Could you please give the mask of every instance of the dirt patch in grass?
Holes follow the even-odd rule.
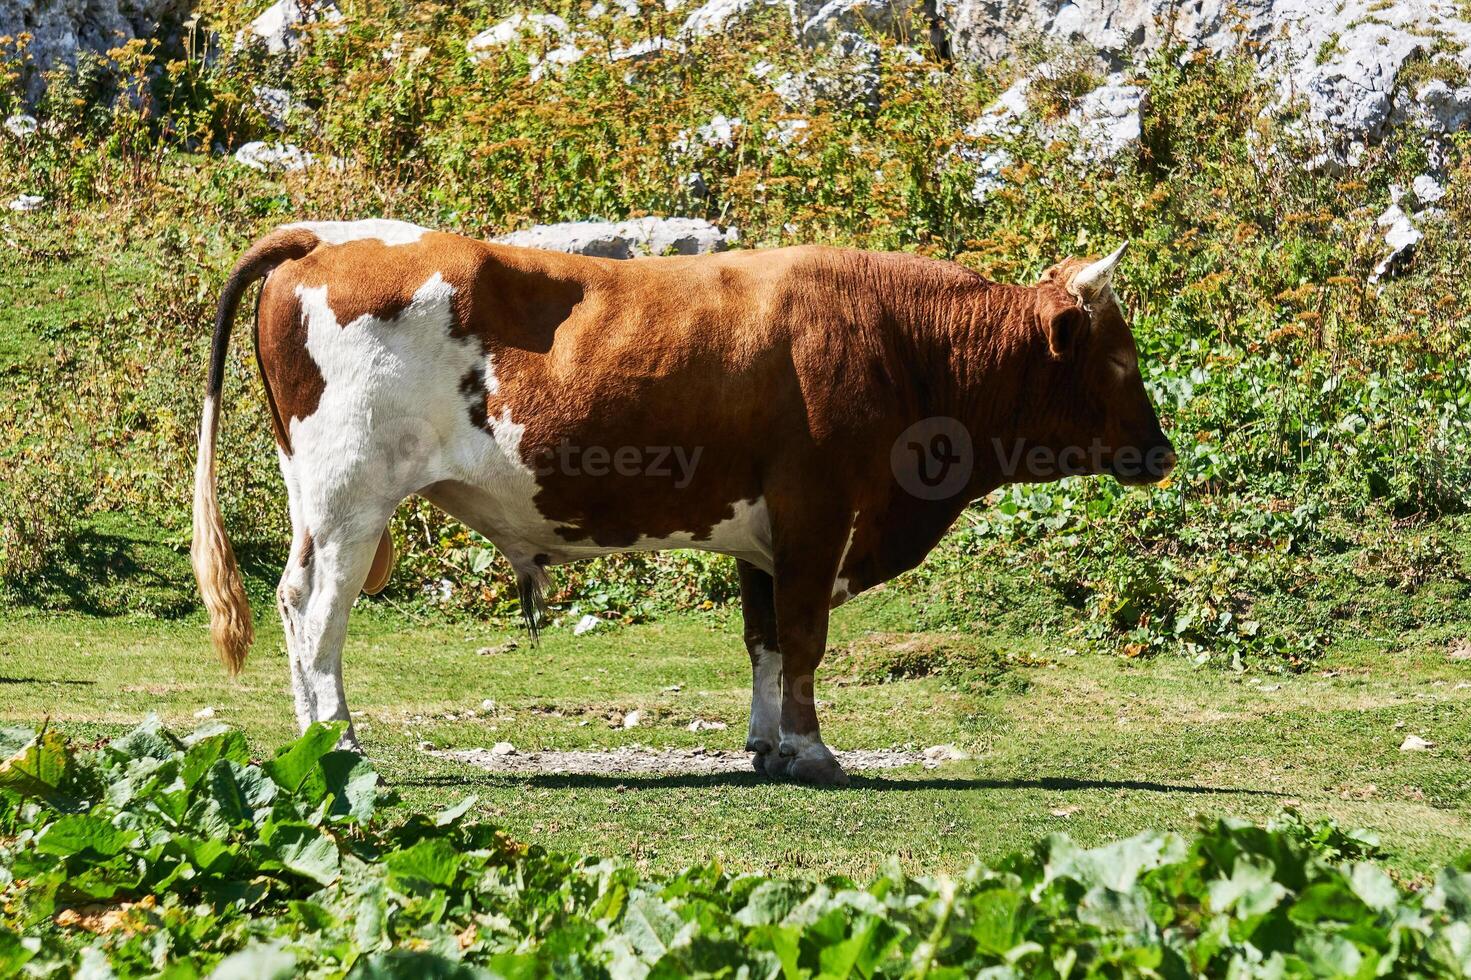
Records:
[[[618,774],[657,774],[700,775],[752,771],[751,754],[746,751],[694,749],[655,749],[631,746],[603,751],[549,751],[497,753],[488,749],[441,750],[427,752],[437,757],[451,759],[495,773],[599,775]],[[881,770],[921,765],[933,768],[939,762],[927,759],[923,753],[896,749],[870,749],[834,752],[847,771]]]

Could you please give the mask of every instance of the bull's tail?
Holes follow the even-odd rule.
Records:
[[[217,497],[215,447],[221,409],[221,398],[231,329],[243,293],[254,281],[261,279],[282,262],[306,255],[318,244],[317,236],[307,229],[287,227],[260,239],[242,256],[226,282],[218,304],[212,340],[206,396],[203,405],[194,488],[191,560],[210,622],[212,644],[231,675],[239,674],[254,638],[253,620],[237,561],[224,524]]]

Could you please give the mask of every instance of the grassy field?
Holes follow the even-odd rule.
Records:
[[[835,871],[864,877],[892,854],[912,873],[960,872],[976,857],[995,860],[1056,829],[1092,844],[1151,828],[1187,829],[1199,814],[1266,818],[1287,806],[1379,832],[1396,872],[1417,881],[1471,846],[1471,785],[1465,747],[1471,739],[1471,664],[1447,646],[1443,631],[1344,639],[1309,674],[1246,676],[1170,658],[1135,661],[1072,651],[1020,636],[896,632],[914,612],[906,595],[883,589],[838,611],[821,694],[827,739],[839,749],[958,744],[972,759],[858,775],[848,792],[825,792],[768,783],[754,776],[496,775],[422,753],[419,746],[484,747],[508,739],[520,750],[660,746],[742,747],[749,672],[734,613],[672,615],[656,624],[573,635],[565,628],[549,630],[540,645],[482,654],[516,636],[482,627],[430,622],[374,603],[360,602],[346,654],[346,682],[364,745],[407,811],[432,810],[474,793],[479,814],[521,839],[577,853],[627,856],[644,869],[662,873],[719,855],[730,868],[818,876]],[[230,682],[208,652],[203,622],[8,612],[0,623],[0,722],[31,723],[45,715],[80,737],[117,735],[151,711],[180,731],[204,708],[241,729],[262,756],[294,735],[283,646],[272,616],[241,679]],[[610,719],[637,707],[645,724],[626,731]],[[1410,733],[1437,744],[1427,752],[1398,750]],[[688,732],[693,717],[728,723],[722,731]]]

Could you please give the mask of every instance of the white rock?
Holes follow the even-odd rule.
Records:
[[[556,41],[574,36],[573,30],[562,17],[552,14],[526,14],[516,13],[474,36],[466,43],[467,51],[473,56],[482,57],[497,48],[506,46],[523,39],[550,37]]]
[[[1072,146],[1071,157],[1080,163],[1106,162],[1136,151],[1140,144],[1146,89],[1129,83],[1117,72],[1080,98],[1062,118],[1045,124],[1033,118],[1028,97],[1035,79],[1057,69],[1045,63],[1031,77],[1024,77],[1013,84],[977,119],[964,130],[968,137],[989,139],[994,146],[962,149],[960,155],[976,164],[976,175],[972,193],[977,200],[983,200],[1004,185],[1000,173],[1014,161],[1011,153],[1001,144],[1033,124],[1042,142],[1063,141]]]
[[[488,713],[495,713],[496,709],[496,702],[492,699],[486,698],[481,703],[481,710],[482,710]]]
[[[776,141],[782,145],[790,145],[805,140],[807,132],[810,128],[810,122],[803,118],[790,118],[777,121],[775,133]]]
[[[598,628],[603,621],[590,613],[581,617],[575,625],[573,631],[574,635],[582,635],[593,630]]]
[[[297,106],[291,98],[290,92],[285,89],[266,86],[252,86],[252,92],[255,97],[255,105],[270,126],[279,131],[284,130],[289,116]]]
[[[214,718],[217,710],[211,706],[206,706],[193,713],[193,717],[197,719],[204,720]]]
[[[875,107],[878,102],[882,53],[878,45],[865,35],[846,30],[824,45],[823,54],[812,68],[798,73],[783,73],[771,82],[773,90],[791,108],[805,108],[820,100],[846,105],[864,105]]]
[[[934,762],[966,760],[970,757],[966,752],[951,744],[941,744],[926,748],[923,752],[924,759]]]
[[[494,744],[490,750],[490,753],[495,756],[505,756],[513,754],[517,751],[514,746],[510,741],[501,741]]]
[[[950,47],[959,58],[989,63],[1011,54],[1017,38],[1038,33],[1048,40],[1095,50],[1112,70],[1139,66],[1164,46],[1179,43],[1189,50],[1223,51],[1240,48],[1278,82],[1278,96],[1271,112],[1297,102],[1302,108],[1295,124],[1305,135],[1322,138],[1324,150],[1314,164],[1336,166],[1351,162],[1392,126],[1412,120],[1439,134],[1455,133],[1471,124],[1471,84],[1434,78],[1410,91],[1403,74],[1415,62],[1442,63],[1448,76],[1465,79],[1471,67],[1471,14],[1454,0],[1172,0],[938,0],[937,14],[950,26]]]
[[[574,222],[538,226],[503,236],[496,241],[506,244],[580,254],[614,258],[631,258],[637,255],[694,254],[722,251],[738,239],[734,229],[722,229],[701,219],[645,217],[616,223],[596,221]]]
[[[743,16],[760,5],[763,0],[710,0],[706,4],[696,9],[688,15],[679,32],[680,38],[691,39],[716,34],[723,32],[731,21]]]
[[[532,57],[533,67],[528,76],[531,81],[536,82],[550,74],[557,74],[583,58],[586,52],[574,44],[567,44],[548,51],[544,56]]]
[[[1427,751],[1434,748],[1436,743],[1427,740],[1419,736],[1411,734],[1407,735],[1399,747],[1399,751],[1403,752],[1414,751]]]
[[[707,123],[698,127],[692,131],[686,130],[677,135],[671,142],[671,148],[677,153],[687,153],[702,146],[713,149],[731,149],[735,144],[737,136],[744,123],[740,118],[717,114]]]
[[[682,54],[687,50],[684,44],[662,37],[656,37],[643,40],[627,46],[614,47],[608,54],[608,61],[615,62],[630,60],[643,60],[663,52]]]
[[[636,709],[625,714],[622,721],[622,728],[629,729],[637,727],[641,724],[643,718],[643,714],[641,710]]]
[[[278,0],[254,19],[247,28],[247,37],[263,45],[270,54],[284,54],[294,49],[299,39],[299,29],[302,25],[321,22],[334,23],[341,20],[342,15],[335,5],[327,0]]]
[[[261,171],[270,171],[274,170],[297,171],[306,169],[315,163],[315,157],[309,152],[301,149],[292,144],[269,144],[262,141],[252,141],[241,146],[234,154],[234,159],[245,166]]]
[[[1386,229],[1384,240],[1389,249],[1376,265],[1369,279],[1371,283],[1396,274],[1407,265],[1424,235],[1405,211],[1397,204],[1393,204],[1382,213],[1377,220],[1378,226]]]
[[[25,114],[15,114],[6,118],[4,123],[5,129],[17,138],[23,139],[36,133],[39,127],[35,117]]]
[[[844,33],[866,34],[874,32],[907,39],[931,32],[934,20],[932,0],[828,0],[803,23],[801,35],[805,43],[812,44],[834,40]],[[935,44],[943,43],[943,34],[936,28],[930,41]]]
[[[1115,158],[1138,147],[1142,130],[1142,114],[1146,92],[1142,86],[1127,84],[1117,74],[1086,95],[1069,112],[1064,123],[1077,129],[1076,147],[1079,155],[1094,160],[1106,160]]]
[[[1425,173],[1414,178],[1412,185],[1412,190],[1416,200],[1422,207],[1432,205],[1443,199],[1446,193],[1445,188],[1432,176]]]
[[[728,726],[724,722],[695,718],[687,727],[688,731],[693,732],[725,730]]]
[[[21,194],[8,203],[8,209],[17,212],[26,212],[39,209],[44,204],[45,199],[42,195],[26,194]]]

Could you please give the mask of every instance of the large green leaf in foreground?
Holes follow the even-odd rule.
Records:
[[[962,880],[909,878],[894,870],[863,886],[840,877],[816,882],[727,875],[715,864],[652,880],[615,861],[559,856],[509,841],[493,827],[466,819],[473,801],[389,827],[374,817],[377,778],[365,760],[334,750],[341,728],[317,725],[260,767],[250,763],[240,735],[215,724],[181,739],[152,721],[104,747],[79,751],[55,733],[6,733],[0,772],[0,975],[238,977],[748,976],[752,977],[1465,976],[1471,972],[1471,870],[1448,867],[1423,894],[1406,892],[1372,861],[1373,839],[1287,814],[1266,828],[1228,820],[1205,825],[1193,839],[1152,832],[1088,850],[1057,834],[991,868],[977,866]]]

